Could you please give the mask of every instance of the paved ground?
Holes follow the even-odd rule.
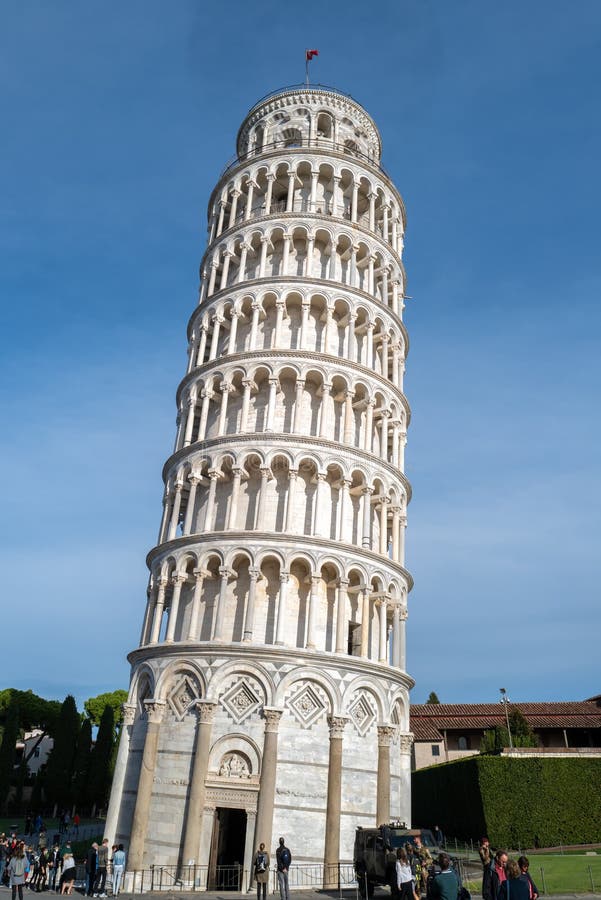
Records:
[[[214,892],[197,891],[193,892],[166,891],[160,892],[145,892],[143,896],[149,900],[247,900],[254,897],[255,893],[254,888],[252,892],[242,893],[230,891]],[[354,900],[359,896],[356,887],[340,891],[311,890],[291,891],[291,900],[348,900]],[[542,900],[547,897],[551,900],[600,900],[600,894],[584,893],[580,894],[564,894],[542,895]],[[390,897],[390,891],[383,889],[375,892],[375,900],[383,900]],[[123,892],[118,895],[124,900],[138,900],[143,895],[137,894],[128,894]],[[6,887],[0,887],[0,896],[9,896],[10,889]],[[25,887],[24,892],[24,898],[33,897],[35,893]],[[267,894],[268,900],[279,900],[279,893]],[[85,896],[82,891],[75,890],[72,897],[81,897]],[[472,894],[472,900],[481,900],[480,895]],[[44,892],[48,897],[55,896],[52,892]]]

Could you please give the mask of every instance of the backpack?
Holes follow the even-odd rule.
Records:
[[[291,856],[290,852],[287,848],[283,848],[282,852],[280,855],[280,862],[284,868],[289,868],[291,861]]]
[[[267,858],[265,853],[258,853],[256,863],[256,869],[257,873],[262,873],[266,871],[267,865]]]

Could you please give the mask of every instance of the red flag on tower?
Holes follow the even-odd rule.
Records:
[[[305,65],[306,73],[306,85],[309,85],[309,63],[314,57],[319,55],[319,51],[316,49],[306,49],[305,54],[306,61]]]

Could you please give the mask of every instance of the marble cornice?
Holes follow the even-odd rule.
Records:
[[[348,557],[368,563],[371,568],[390,572],[406,584],[408,593],[413,587],[413,578],[408,570],[386,557],[365,548],[321,537],[264,531],[230,530],[232,531],[215,531],[193,535],[181,536],[157,545],[147,554],[146,561],[149,570],[156,557],[167,556],[175,550],[197,545],[214,544],[221,550],[226,545],[250,546],[256,544],[262,547],[271,546],[284,546],[296,549],[303,547],[309,551],[317,549],[326,550],[331,556]]]
[[[178,408],[182,391],[200,376],[205,377],[213,368],[220,369],[232,361],[232,364],[243,362],[247,360],[273,360],[282,359],[291,361],[297,358],[302,361],[307,360],[315,362],[322,368],[324,363],[331,365],[331,361],[335,361],[337,368],[345,369],[349,368],[371,379],[376,379],[384,391],[390,391],[402,405],[407,415],[407,428],[411,420],[411,409],[405,394],[388,379],[368,367],[342,357],[315,351],[281,349],[269,349],[248,351],[217,357],[192,370],[184,376],[176,391],[176,401]]]
[[[326,296],[334,293],[339,297],[347,293],[362,300],[374,305],[376,311],[382,314],[386,314],[401,328],[405,341],[405,358],[409,351],[409,338],[406,328],[401,317],[394,313],[391,307],[384,304],[372,295],[358,288],[334,280],[326,279],[310,278],[302,276],[266,276],[262,278],[250,279],[215,291],[211,296],[206,298],[196,306],[188,321],[188,339],[196,316],[202,315],[208,306],[212,305],[216,300],[226,299],[238,291],[247,292],[251,289],[256,287],[268,289],[278,285],[299,285],[304,288],[313,286],[316,293]]]
[[[409,481],[402,471],[387,461],[358,448],[354,448],[325,438],[273,432],[259,432],[249,433],[245,432],[233,435],[225,435],[190,444],[174,453],[165,461],[162,471],[163,482],[172,468],[200,450],[211,450],[222,445],[226,447],[239,444],[248,445],[250,449],[267,444],[282,448],[290,444],[301,450],[330,449],[333,456],[355,457],[358,462],[366,462],[372,467],[376,464],[402,483],[407,497],[407,505],[411,501],[412,489]]]
[[[170,659],[181,655],[191,658],[195,656],[203,657],[211,664],[226,657],[232,659],[239,659],[249,663],[254,661],[264,667],[267,655],[271,661],[285,663],[294,662],[295,666],[302,666],[303,670],[313,667],[318,671],[331,672],[332,668],[344,673],[363,677],[367,675],[379,679],[385,678],[388,684],[403,687],[409,690],[414,686],[414,681],[406,672],[389,665],[359,657],[301,648],[287,647],[271,644],[227,642],[222,643],[208,642],[184,642],[179,642],[148,645],[135,649],[129,653],[127,659],[132,664],[160,658]]]

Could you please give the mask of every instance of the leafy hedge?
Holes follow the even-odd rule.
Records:
[[[498,756],[478,756],[416,771],[412,777],[412,821],[421,826],[437,824],[448,834],[464,839],[475,839],[487,833],[493,846],[521,847],[554,846],[563,843],[587,843],[597,841],[601,832],[601,759],[572,758],[568,759],[535,757],[520,759]]]

